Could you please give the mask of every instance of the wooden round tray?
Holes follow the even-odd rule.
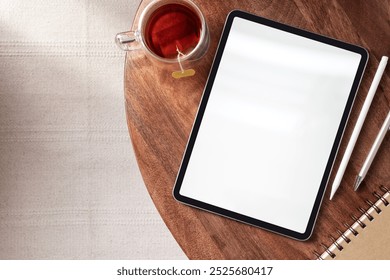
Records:
[[[366,47],[370,53],[370,60],[359,91],[355,103],[334,168],[330,182],[332,181],[360,110],[381,55],[389,52],[389,11],[385,1],[297,1],[246,1],[233,0],[215,1],[197,0],[196,2],[203,12],[210,30],[211,40],[210,47],[206,55],[195,67],[196,75],[178,80],[172,78],[171,72],[154,64],[140,51],[127,52],[125,67],[125,95],[127,120],[131,138],[143,179],[157,209],[176,240],[190,259],[314,259],[313,250],[323,251],[319,243],[330,244],[329,234],[334,234],[336,229],[344,227],[343,222],[351,222],[350,214],[360,215],[356,207],[362,206],[362,198],[370,197],[370,192],[377,189],[380,184],[390,183],[390,137],[386,138],[365,182],[358,193],[351,191],[354,179],[364,160],[389,109],[390,99],[389,75],[385,74],[375,98],[341,186],[333,201],[329,201],[329,188],[326,192],[313,234],[309,241],[301,242],[184,205],[175,201],[172,195],[172,190],[202,93],[226,17],[231,10],[239,9],[314,32]],[[133,27],[134,31],[140,12],[149,1],[143,1],[138,10]]]

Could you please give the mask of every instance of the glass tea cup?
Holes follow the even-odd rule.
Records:
[[[201,11],[196,4],[189,0],[154,0],[149,3],[142,12],[138,21],[136,30],[118,33],[116,36],[116,43],[123,51],[131,51],[142,50],[147,56],[152,61],[163,67],[173,71],[172,76],[178,78],[192,76],[196,73],[193,68],[194,62],[203,57],[208,48],[210,39],[207,24]]]

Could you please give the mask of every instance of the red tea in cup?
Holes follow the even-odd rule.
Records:
[[[198,14],[189,7],[179,4],[167,4],[156,9],[150,16],[146,24],[145,33],[144,35],[146,44],[150,51],[163,58],[174,58],[178,56],[178,54],[189,54],[197,45],[200,38],[202,24]]]

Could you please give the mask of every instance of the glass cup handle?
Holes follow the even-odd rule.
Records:
[[[127,32],[122,32],[117,34],[115,38],[115,41],[119,48],[120,48],[125,51],[131,51],[136,50],[141,48],[141,46],[139,42],[139,32],[137,31],[125,31]]]

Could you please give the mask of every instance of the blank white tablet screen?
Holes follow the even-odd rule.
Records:
[[[361,57],[359,54],[236,17],[233,22],[192,152],[179,194],[219,207],[301,233],[306,229],[351,89]]]

